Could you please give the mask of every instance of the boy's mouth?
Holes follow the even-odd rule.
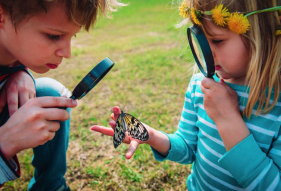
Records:
[[[218,65],[216,65],[215,68],[215,70],[220,70],[222,67]]]
[[[55,64],[51,64],[49,63],[45,65],[51,69],[56,69],[58,67],[59,63]]]

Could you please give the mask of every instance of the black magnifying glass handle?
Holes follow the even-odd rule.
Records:
[[[75,100],[83,98],[86,94],[100,82],[107,73],[111,70],[114,65],[114,62],[110,59],[108,57],[104,59],[91,70],[79,83],[75,88],[71,94],[67,88],[63,89],[61,93],[62,96],[65,95],[70,98]],[[60,109],[67,109],[64,107]]]

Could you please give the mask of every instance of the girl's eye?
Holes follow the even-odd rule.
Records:
[[[47,34],[50,39],[56,41],[60,39],[60,35],[55,35]]]
[[[214,44],[218,44],[224,41],[222,40],[212,40],[213,45]]]

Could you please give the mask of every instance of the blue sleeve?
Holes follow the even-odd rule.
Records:
[[[267,155],[261,150],[254,138],[253,135],[250,135],[225,154],[223,156],[219,161],[222,166],[229,171],[241,186],[247,190],[270,190],[268,191],[277,190],[281,190],[280,176],[281,164],[281,135],[272,143],[272,147]]]
[[[154,149],[152,148],[153,153],[156,160],[160,161],[169,160],[177,162],[183,164],[189,164],[193,162],[195,158],[195,154],[197,147],[197,142],[198,138],[197,136],[198,132],[198,128],[196,126],[197,116],[195,111],[193,102],[194,92],[196,90],[192,87],[196,85],[196,81],[191,80],[189,86],[185,95],[185,100],[181,118],[178,126],[178,130],[173,134],[166,134],[170,140],[171,148],[169,152],[167,157],[164,157]]]
[[[6,159],[0,151],[0,185],[3,185],[5,182],[14,180],[20,177],[20,174],[17,172],[20,172],[20,170],[15,161],[12,159],[9,161],[6,160]]]
[[[29,70],[27,69],[24,70],[30,75],[30,76],[33,80],[35,85],[36,85],[35,82],[35,80],[33,76]]]

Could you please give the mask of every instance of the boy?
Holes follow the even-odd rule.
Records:
[[[111,5],[115,7],[124,5],[114,0],[32,0],[27,1],[15,0],[0,0],[0,73],[12,65],[15,70],[22,65],[37,73],[44,73],[59,66],[63,58],[68,58],[71,56],[70,43],[72,37],[83,27],[88,31],[90,27],[95,23],[98,12],[103,13],[107,11],[112,11]],[[41,78],[36,81],[36,98],[29,100],[9,117],[8,110],[6,106],[0,114],[0,185],[4,185],[4,182],[18,178],[20,174],[20,169],[19,164],[16,158],[16,154],[22,150],[30,148],[34,148],[34,155],[32,163],[35,168],[34,176],[28,186],[28,190],[69,190],[65,182],[64,175],[66,171],[66,152],[68,144],[69,126],[69,113],[57,107],[67,107],[71,108],[76,106],[76,102],[70,99],[59,97],[63,86],[55,80],[47,78]],[[18,75],[22,74],[18,71]],[[30,98],[23,98],[27,100]]]

